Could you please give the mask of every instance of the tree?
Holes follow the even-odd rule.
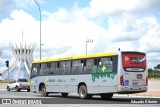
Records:
[[[158,63],[157,68],[160,69],[160,64],[159,65]]]
[[[148,68],[148,72],[152,72],[153,71],[152,68]]]
[[[148,71],[148,78],[150,78],[154,77],[154,70],[151,68],[149,68]]]

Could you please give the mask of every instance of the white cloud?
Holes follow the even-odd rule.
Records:
[[[92,17],[99,15],[103,15],[108,14],[106,15],[111,15],[119,13],[132,11],[140,5],[140,1],[138,0],[130,0],[132,1],[126,0],[117,0],[119,1],[115,0],[102,0],[100,1],[96,0],[92,0],[90,4],[89,12],[91,16],[94,16]]]
[[[96,39],[106,32],[107,31],[103,28],[95,24],[91,21],[87,19],[88,18],[84,16],[83,11],[79,10],[81,9],[75,9],[75,7],[72,11],[68,11],[65,9],[60,9],[56,12],[50,15],[47,13],[49,16],[47,20],[46,18],[43,24],[43,30],[46,31],[44,35],[49,35],[53,37],[53,39],[45,38],[43,39],[44,43],[44,44],[48,45],[47,48],[50,44],[50,46],[59,48],[64,46],[71,47],[66,54],[67,55],[80,54],[84,54],[85,52],[85,41],[88,39],[93,39],[94,41],[94,43],[96,43]]]
[[[104,17],[108,18],[108,27],[106,28],[107,34],[107,35],[103,37],[107,39],[105,39],[107,43],[101,43],[101,45],[106,45],[106,50],[116,49],[121,48],[121,50],[127,50],[138,51],[147,52],[148,57],[148,65],[151,66],[155,66],[158,62],[159,61],[160,63],[160,58],[158,54],[160,51],[158,47],[160,42],[158,42],[160,38],[160,25],[159,27],[160,21],[158,17],[158,11],[160,10],[159,6],[160,2],[159,0],[152,1],[154,0],[144,0],[146,1],[140,0],[134,0],[130,1],[126,0],[103,0],[100,2],[97,0],[92,0],[89,7],[85,9],[86,13],[87,13],[87,17],[91,19]],[[156,53],[154,57],[154,58],[148,54],[153,54],[151,53]],[[104,40],[101,41],[105,42]],[[99,45],[100,47],[100,42]]]
[[[106,30],[98,25],[95,24],[88,20],[81,11],[80,9],[69,11],[65,9],[59,9],[57,12],[53,13],[47,13],[48,16],[49,17],[42,21],[42,44],[44,44],[42,47],[42,55],[45,57],[51,57],[56,55],[54,54],[58,54],[60,56],[85,54],[85,41],[88,39],[92,39],[94,40],[94,44],[89,47],[91,48],[88,48],[88,52],[93,48],[97,41],[95,40],[98,38],[103,34],[107,31]],[[23,34],[24,40],[24,42],[29,43],[27,44],[36,42],[37,46],[36,50],[37,49],[39,49],[39,21],[36,21],[31,15],[27,13],[22,10],[14,10],[11,15],[11,19],[4,19],[0,24],[0,31],[2,35],[5,35],[5,41],[7,42],[3,43],[1,42],[3,46],[10,41],[14,44],[15,42],[19,45],[22,40],[22,36],[21,33],[23,29],[24,35]],[[38,58],[36,53],[35,55],[37,59]],[[39,53],[39,50],[35,52]],[[9,46],[8,43],[7,46]]]
[[[156,5],[160,2],[156,0],[152,3],[151,0],[142,1],[144,0],[109,0],[93,0],[90,3],[89,7],[81,8],[74,6],[73,9],[69,10],[62,8],[52,13],[46,11],[42,11],[42,17],[44,18],[42,21],[42,44],[44,44],[42,47],[42,58],[53,57],[60,57],[65,56],[85,54],[85,41],[88,39],[93,39],[94,43],[88,43],[88,53],[93,53],[109,51],[117,51],[119,47],[122,50],[140,51],[147,52],[149,62],[153,61],[152,58],[154,55],[155,60],[159,58],[158,54],[159,52],[158,46],[160,46],[160,42],[158,42],[160,39],[160,22],[157,16],[148,14],[140,15],[134,14],[144,11],[149,10],[153,6],[152,11],[156,11],[160,8]],[[0,42],[1,46],[10,47],[6,43],[9,41],[18,43],[21,42],[21,33],[23,29],[24,35],[24,42],[37,44],[34,56],[36,59],[39,58],[39,22],[31,15],[22,10],[14,10],[11,15],[10,14],[11,19],[4,19],[0,24],[0,35],[5,36],[5,38],[1,39]],[[106,28],[102,27],[100,24],[96,24],[92,19],[103,19],[108,18],[108,27]],[[153,64],[155,64],[159,61],[157,61]],[[150,66],[154,66],[151,63]],[[152,55],[153,53],[157,54]]]
[[[123,13],[139,13],[143,14],[154,11],[158,12],[160,9],[159,4],[160,6],[160,1],[158,0],[144,0],[146,1],[142,0],[104,0],[98,1],[100,0],[92,0],[89,5],[90,6],[86,9],[88,12],[88,16],[92,18],[99,16],[110,16],[117,15]]]
[[[13,11],[11,15],[11,19],[6,19],[2,20],[2,22],[0,24],[0,34],[6,37],[4,39],[8,41],[7,44],[9,41],[14,42],[18,42],[18,43],[22,41],[22,37],[21,33],[23,29],[24,32],[25,40],[25,42],[29,43],[27,42],[32,42],[36,40],[36,36],[35,39],[34,36],[38,34],[35,33],[38,32],[38,27],[39,25],[37,21],[35,21],[35,19],[30,15],[26,13],[22,10],[17,10]],[[33,39],[31,39],[32,37]]]
[[[12,10],[19,9],[23,9],[28,10],[32,9],[33,11],[36,7],[36,10],[38,8],[36,3],[35,0],[0,0],[0,5],[1,9],[0,7],[0,13],[1,17],[8,17],[11,12],[12,14]],[[44,4],[44,0],[36,0],[39,5]],[[0,17],[0,22],[1,20],[1,19]]]

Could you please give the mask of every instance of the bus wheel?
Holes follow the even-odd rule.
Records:
[[[61,93],[62,97],[67,97],[68,95],[68,93]]]
[[[100,95],[102,99],[108,100],[112,98],[113,97],[113,93],[104,93],[106,94],[102,94]]]
[[[27,89],[27,92],[30,92],[30,89]]]
[[[20,90],[17,85],[16,88],[15,88],[17,92],[20,92]]]
[[[81,99],[92,98],[92,95],[88,94],[87,91],[87,87],[85,85],[81,85],[79,88],[79,95]]]
[[[44,84],[41,88],[41,95],[45,97],[46,96],[48,96],[48,92],[46,92],[46,88]]]
[[[10,91],[10,89],[8,85],[7,87],[7,91]]]

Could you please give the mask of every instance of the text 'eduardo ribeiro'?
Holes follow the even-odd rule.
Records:
[[[144,100],[131,100],[131,103],[134,104],[157,104],[159,102],[155,100],[150,100],[146,99]]]

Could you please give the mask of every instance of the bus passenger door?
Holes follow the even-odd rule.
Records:
[[[38,74],[38,71],[40,66],[38,65],[40,64],[33,64],[32,66],[30,78],[31,78],[30,85],[30,87],[31,91],[36,92],[40,91],[39,90],[38,83],[38,76],[37,78]]]

